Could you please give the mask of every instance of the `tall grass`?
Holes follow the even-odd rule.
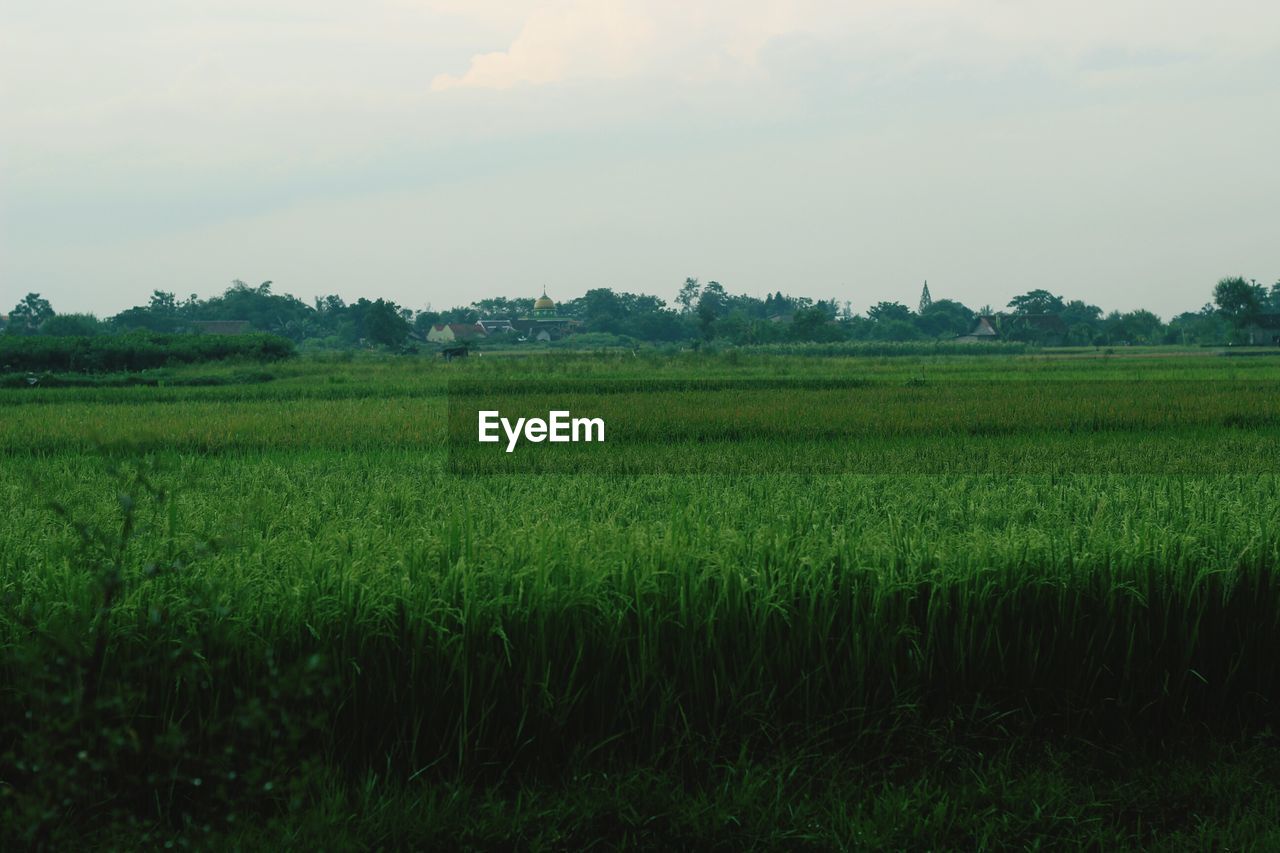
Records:
[[[60,399],[6,409],[0,424],[0,496],[9,510],[0,527],[0,775],[15,793],[0,806],[30,844],[103,816],[201,820],[230,808],[274,810],[300,797],[307,781],[332,773],[343,779],[523,781],[649,767],[698,774],[708,761],[817,752],[849,758],[882,755],[939,728],[1008,738],[1036,733],[1131,744],[1201,732],[1235,735],[1277,725],[1280,627],[1280,478],[1263,468],[1275,431],[1268,375],[1256,382],[1131,384],[1120,394],[1100,394],[1107,383],[1066,382],[1038,391],[1010,383],[976,396],[960,384],[773,387],[801,416],[788,426],[759,408],[760,453],[793,454],[824,423],[838,426],[826,447],[869,445],[902,453],[886,473],[620,474],[613,472],[456,476],[445,469],[445,398],[389,394],[381,399],[170,399],[139,402],[137,388],[92,403]],[[1092,446],[1097,470],[1150,471],[1152,454],[1187,455],[1198,473],[1173,476],[1102,473],[1035,474],[1026,466],[919,477],[921,454],[964,463],[952,440],[985,423],[1002,449],[1069,457]],[[732,386],[701,392],[712,425],[736,411],[752,422],[751,392]],[[111,474],[100,447],[137,455],[151,491]],[[665,390],[651,400],[599,394],[642,419],[671,408]],[[626,452],[701,453],[658,432]],[[110,560],[86,547],[86,531],[120,532]],[[1257,462],[1208,477],[1203,468],[1244,452]],[[98,566],[119,575],[108,605]],[[515,361],[493,375],[509,381],[531,367]],[[371,364],[408,387],[405,367]]]

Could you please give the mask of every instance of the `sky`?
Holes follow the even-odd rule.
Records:
[[[488,296],[576,296],[602,286],[672,298],[686,277],[718,281],[733,293],[783,292],[848,302],[856,312],[882,300],[914,305],[926,278],[934,297],[997,307],[1035,287],[1121,311],[1146,307],[1165,317],[1203,305],[1221,276],[1280,279],[1280,5],[1271,0],[964,0],[560,0],[205,0],[0,0],[0,312],[35,290],[62,312],[113,314],[161,290],[211,297],[239,278],[300,296],[386,297],[413,309],[450,307]]]

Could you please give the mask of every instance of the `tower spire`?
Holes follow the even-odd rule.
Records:
[[[927,281],[925,280],[919,303],[918,313],[922,314],[932,305],[932,300]]]

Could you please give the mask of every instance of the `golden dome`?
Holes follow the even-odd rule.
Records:
[[[534,310],[554,310],[556,306],[555,302],[547,296],[544,289],[542,296],[537,299],[534,304]]]

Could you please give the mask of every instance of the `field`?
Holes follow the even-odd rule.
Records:
[[[552,353],[465,359],[308,357],[264,366],[174,367],[148,385],[0,389],[0,597],[0,831],[17,845],[179,843],[183,845],[576,849],[598,842],[647,848],[776,849],[1042,847],[1265,847],[1280,844],[1280,747],[1271,733],[1280,719],[1280,359],[1173,350],[1154,354],[897,355]],[[562,407],[606,417],[611,437],[603,446],[502,448],[471,443],[479,404],[528,413]]]

